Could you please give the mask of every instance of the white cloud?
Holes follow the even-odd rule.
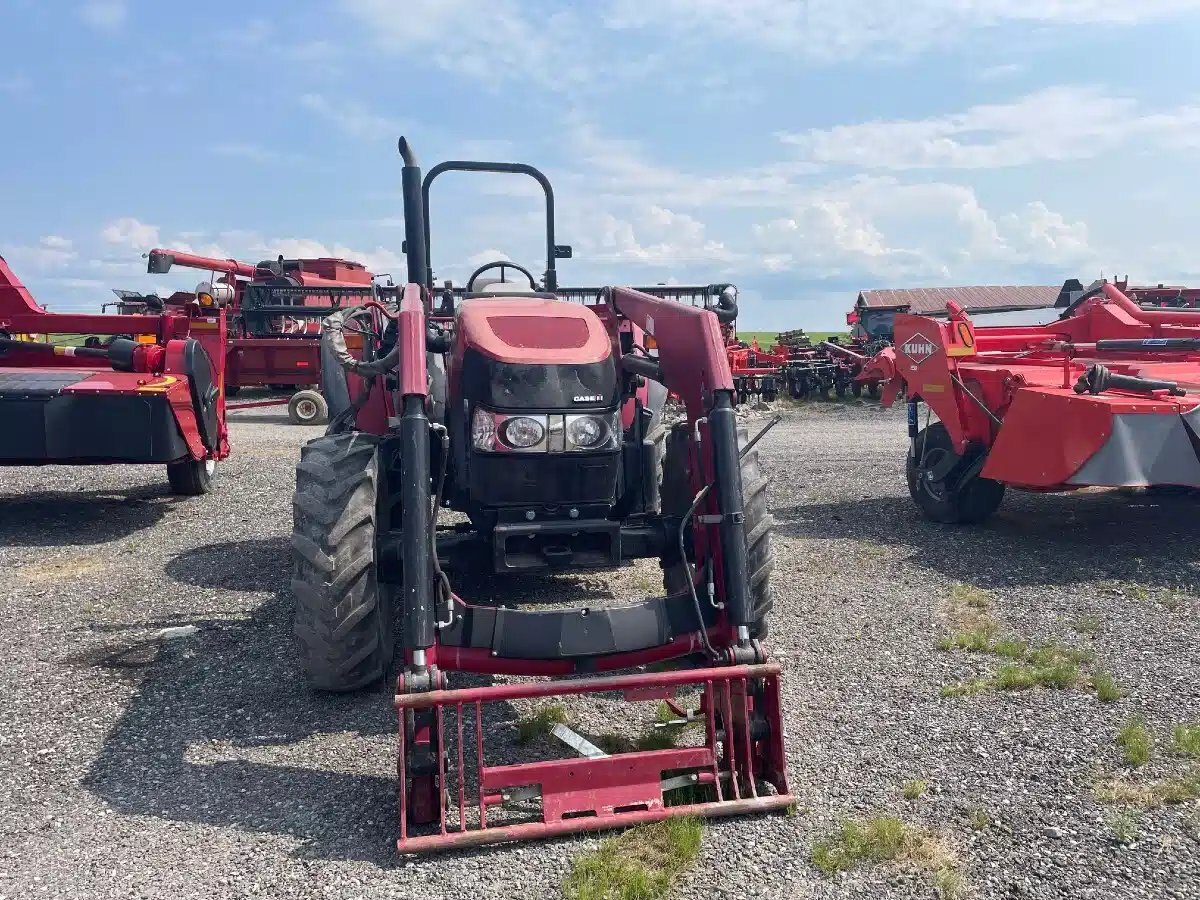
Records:
[[[305,108],[327,120],[351,136],[371,140],[388,138],[397,139],[405,129],[399,120],[373,112],[357,101],[349,100],[333,100],[321,94],[309,93],[300,96],[300,102]]]
[[[1200,0],[1045,0],[1041,3],[1030,0],[842,0],[712,0],[611,0],[605,20],[609,27],[749,43],[757,48],[800,54],[818,62],[838,63],[869,53],[877,56],[908,56],[933,46],[948,46],[966,38],[970,32],[1008,23],[1020,26],[1128,25],[1173,16],[1200,8]]]
[[[594,216],[590,215],[575,227],[585,226],[586,230],[579,229],[581,256],[596,262],[624,262],[661,267],[685,263],[701,264],[728,263],[734,256],[724,243],[707,236],[705,224],[693,216],[653,204],[640,204],[630,209],[627,217],[604,213]]]
[[[103,31],[114,31],[120,29],[124,24],[128,15],[127,3],[122,0],[89,0],[79,7],[79,15],[84,24],[93,29]]]
[[[753,250],[763,267],[775,272],[794,270],[812,278],[839,275],[867,276],[889,285],[957,278],[964,281],[996,282],[998,273],[1031,265],[1052,265],[1072,269],[1096,258],[1085,223],[1070,222],[1038,200],[997,219],[982,206],[971,187],[946,183],[904,184],[892,178],[863,178],[819,189],[794,207],[789,214],[752,227]]]
[[[959,113],[914,120],[876,121],[781,135],[782,140],[799,148],[803,158],[818,164],[847,165],[870,169],[964,168],[971,169],[994,168],[1096,156],[1124,144],[1177,143],[1194,135],[1200,126],[1200,106],[1186,106],[1158,113],[1144,113],[1133,98],[1112,96],[1099,87],[1066,85],[1045,88],[1007,103],[977,105]]]
[[[78,254],[71,239],[56,235],[48,235],[40,238],[36,244],[31,246],[15,246],[8,248],[5,254],[11,261],[16,271],[25,268],[43,271],[61,269],[77,258]]]
[[[121,217],[107,223],[102,229],[100,233],[101,238],[108,244],[125,246],[135,250],[143,251],[151,248],[159,243],[159,230],[157,226],[146,224],[133,217]]]
[[[973,76],[980,81],[996,81],[1023,73],[1028,67],[1023,63],[1006,63],[993,65],[976,71]]]
[[[494,249],[486,249],[468,257],[467,262],[472,268],[476,268],[486,263],[496,261],[511,261],[511,257],[506,253],[500,250]]]

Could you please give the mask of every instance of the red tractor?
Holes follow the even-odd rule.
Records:
[[[222,386],[224,366],[225,320],[223,311],[192,302],[182,306],[143,308],[143,314],[102,315],[49,313],[41,307],[0,257],[0,466],[60,464],[164,463],[172,492],[195,496],[209,491],[217,462],[229,454]],[[44,340],[21,339],[21,335],[42,335]]]
[[[321,319],[340,308],[343,301],[360,303],[374,281],[371,273],[359,262],[330,258],[290,259],[279,258],[254,265],[231,259],[222,260],[169,249],[154,249],[149,253],[148,273],[165,274],[174,266],[210,271],[211,280],[200,284],[193,294],[176,294],[165,302],[195,297],[208,304],[226,306],[229,317],[229,338],[226,365],[226,394],[232,399],[244,387],[264,386],[291,394],[287,400],[252,401],[230,406],[232,410],[287,403],[290,420],[295,424],[318,425],[327,422],[328,410],[326,398],[312,387],[319,383]]]
[[[554,260],[569,257],[571,248],[555,244],[552,188],[542,172],[520,163],[444,162],[423,175],[406,141],[400,140],[409,283],[326,319],[325,353],[341,362],[321,370],[332,412],[328,433],[304,446],[296,477],[293,588],[302,665],[315,688],[338,691],[358,689],[388,675],[398,646],[400,851],[415,852],[617,827],[679,815],[725,815],[784,808],[794,802],[788,790],[780,708],[780,671],[763,646],[771,604],[771,530],[762,465],[734,416],[735,391],[718,320],[737,313],[733,292],[722,288],[707,309],[629,288],[559,289]],[[546,269],[540,277],[509,261],[480,265],[462,287],[436,287],[428,249],[428,191],[438,176],[454,171],[515,173],[533,177],[546,192]],[[662,702],[684,720],[702,723],[694,745],[609,753],[583,742],[583,756],[503,763],[492,760],[500,728],[489,705],[562,695],[605,700]],[[663,594],[627,604],[527,609],[461,598],[446,573],[461,555],[497,574],[613,568],[635,557],[661,559]],[[517,683],[453,684],[452,674],[534,676]],[[681,396],[687,416],[673,425],[662,418],[666,392]],[[520,274],[520,283],[483,277],[495,271]],[[445,508],[461,514],[458,523],[438,523]],[[696,707],[684,709],[679,693],[696,695]],[[362,351],[350,353],[348,337],[362,337]]]
[[[903,395],[907,401],[910,442],[906,475],[913,500],[928,519],[946,523],[976,523],[997,510],[1007,487],[1033,491],[1066,491],[1088,486],[1200,488],[1200,313],[1186,309],[1145,309],[1113,284],[1101,282],[1076,293],[1058,320],[1047,325],[976,327],[957,302],[948,303],[948,320],[896,313],[894,346],[884,349],[870,361],[865,374],[885,381],[884,406]],[[918,405],[923,402],[928,411],[922,428]]]

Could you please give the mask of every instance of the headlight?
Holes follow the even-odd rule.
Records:
[[[482,408],[477,407],[474,411],[472,418],[472,443],[475,449],[489,451],[495,449],[496,435],[496,423],[494,414]]]
[[[566,449],[579,451],[606,449],[616,444],[616,436],[619,432],[619,427],[616,422],[617,413],[600,415],[566,415],[565,420]]]
[[[504,421],[501,434],[504,443],[515,449],[530,449],[541,443],[545,437],[546,429],[543,423],[535,418],[527,416],[515,416]]]

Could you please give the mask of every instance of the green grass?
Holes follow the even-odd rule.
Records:
[[[1145,781],[1135,781],[1124,778],[1113,778],[1094,784],[1094,795],[1099,802],[1149,808],[1187,803],[1200,799],[1200,769],[1194,769],[1183,775]]]
[[[909,779],[904,782],[901,789],[902,796],[907,800],[913,801],[925,794],[928,788],[928,781],[919,779]]]
[[[940,639],[935,645],[936,649],[944,651],[959,649],[971,652],[990,652],[992,648],[992,639],[998,630],[998,624],[990,620],[985,620],[967,628],[962,629],[947,637]]]
[[[1099,700],[1106,703],[1113,702],[1123,697],[1125,693],[1119,686],[1111,674],[1103,670],[1096,670],[1092,676],[1092,685]]]
[[[1114,838],[1119,842],[1125,844],[1132,843],[1138,837],[1139,831],[1140,815],[1130,810],[1121,810],[1110,814],[1106,820],[1108,826]]]
[[[1195,758],[1200,758],[1200,723],[1192,723],[1190,724],[1179,724],[1174,727],[1172,737],[1172,750],[1175,754]]]
[[[993,599],[991,594],[986,590],[967,583],[956,582],[951,585],[949,593],[949,598],[952,602],[964,605],[974,609],[985,610],[991,608]]]
[[[576,857],[562,885],[562,893],[566,900],[657,900],[668,895],[676,878],[697,856],[703,834],[701,823],[696,818],[671,818],[660,822],[632,829],[605,841],[598,850]]]
[[[1150,760],[1153,752],[1153,738],[1142,719],[1133,719],[1119,731],[1115,742],[1122,749],[1125,760],[1131,766],[1141,766]]]
[[[1097,616],[1093,615],[1084,615],[1075,619],[1072,626],[1077,633],[1089,635],[1095,634],[1103,630],[1103,620]]]
[[[850,820],[843,822],[838,832],[815,843],[810,857],[814,866],[825,875],[832,875],[865,864],[896,863],[908,866],[932,875],[935,891],[946,900],[954,900],[965,893],[966,884],[957,871],[958,859],[936,834],[924,828],[907,823],[895,816],[879,815],[862,822]]]
[[[981,831],[989,827],[992,823],[992,818],[986,811],[978,807],[972,807],[967,814],[968,823],[973,830],[977,831]]]
[[[560,705],[553,704],[538,708],[529,716],[519,719],[516,724],[516,742],[521,745],[526,745],[551,732],[556,724],[566,724],[568,720],[565,708]]]

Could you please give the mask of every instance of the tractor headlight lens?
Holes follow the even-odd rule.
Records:
[[[537,418],[526,416],[515,416],[504,421],[501,433],[502,441],[512,448],[524,450],[534,448],[542,442],[546,434],[545,424]]]
[[[471,430],[473,447],[478,450],[490,451],[495,449],[496,439],[496,426],[495,415],[486,409],[477,407],[474,411],[472,418],[472,426]]]
[[[565,417],[566,450],[596,450],[608,448],[614,443],[617,431],[616,414],[605,415],[569,415]]]

